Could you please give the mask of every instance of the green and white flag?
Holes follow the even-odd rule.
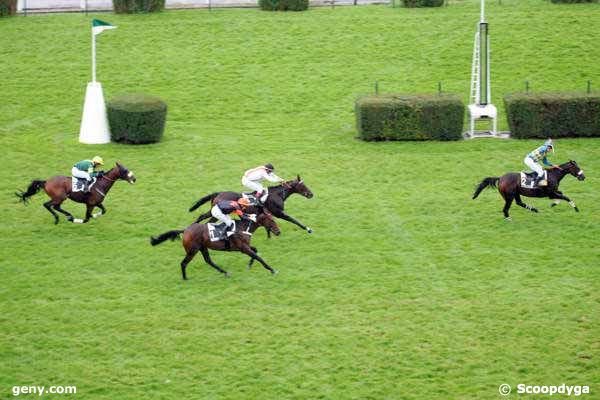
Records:
[[[118,28],[108,23],[97,19],[93,19],[92,24],[92,31],[94,35],[97,35],[108,29],[113,29]]]

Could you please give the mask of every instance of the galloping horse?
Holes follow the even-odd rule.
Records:
[[[309,199],[313,197],[313,194],[300,177],[298,174],[297,179],[284,182],[280,185],[274,186],[268,188],[268,196],[266,201],[264,207],[276,217],[280,218],[295,224],[309,233],[312,233],[312,229],[304,225],[284,212],[284,201],[292,194],[297,193]],[[217,203],[224,200],[236,200],[243,196],[241,193],[231,192],[215,192],[203,197],[194,204],[189,210],[191,212],[195,210],[203,204],[210,200],[211,202],[211,207]],[[211,216],[210,210],[197,218],[195,222],[199,222]]]
[[[184,280],[187,280],[186,269],[187,265],[194,257],[199,250],[205,261],[214,268],[228,277],[229,273],[224,270],[214,263],[210,257],[208,250],[235,251],[239,251],[252,257],[248,266],[249,268],[254,260],[258,260],[263,266],[273,274],[278,272],[272,268],[258,255],[258,251],[256,247],[250,246],[251,235],[260,225],[277,235],[281,234],[279,228],[269,213],[262,213],[257,215],[255,223],[246,219],[240,221],[236,221],[236,228],[235,233],[227,240],[211,241],[208,226],[207,224],[194,223],[184,230],[172,230],[164,233],[156,237],[151,237],[150,243],[155,246],[169,239],[173,240],[183,233],[183,246],[186,252],[186,256],[181,263],[181,271]]]
[[[531,211],[538,213],[537,209],[522,202],[520,195],[531,197],[548,197],[555,200],[554,206],[561,200],[568,201],[571,206],[578,212],[579,210],[573,201],[572,201],[560,191],[558,189],[561,180],[569,173],[581,181],[585,180],[585,175],[576,162],[572,160],[559,166],[559,168],[553,169],[547,171],[547,177],[548,185],[534,188],[525,188],[520,185],[520,173],[508,173],[500,177],[486,177],[477,187],[472,198],[476,199],[482,190],[489,186],[497,187],[505,201],[505,205],[503,211],[505,218],[510,220],[509,211],[513,198],[518,205]]]
[[[56,225],[60,219],[53,209],[67,216],[68,220],[75,223],[87,223],[91,217],[96,218],[106,213],[106,209],[102,204],[109,191],[116,180],[121,179],[126,181],[131,184],[135,183],[136,179],[132,172],[122,165],[117,162],[115,167],[99,177],[88,193],[80,192],[72,192],[72,178],[65,176],[55,176],[46,181],[42,180],[33,180],[27,189],[28,190],[15,193],[24,204],[27,204],[28,198],[36,194],[39,190],[43,189],[51,199],[43,205],[54,217]],[[68,198],[79,203],[83,203],[87,205],[86,215],[84,220],[75,218],[71,214],[59,206]],[[100,213],[92,214],[92,210],[96,207],[100,208]]]

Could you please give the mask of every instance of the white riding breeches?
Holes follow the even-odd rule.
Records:
[[[252,181],[244,177],[242,179],[242,185],[252,190],[253,191],[263,192],[265,190],[261,183],[260,182]]]
[[[233,220],[230,216],[223,213],[220,208],[216,205],[212,207],[211,211],[211,215],[216,218],[221,222],[225,223],[228,228],[234,225],[234,221]]]
[[[89,173],[82,171],[75,167],[73,167],[71,172],[74,177],[79,178],[86,179],[87,181],[91,181],[92,179]]]
[[[544,168],[530,157],[528,156],[524,158],[524,162],[531,170],[536,172],[538,176],[538,177],[543,178],[544,176]]]

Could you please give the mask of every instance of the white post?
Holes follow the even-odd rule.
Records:
[[[480,22],[485,22],[484,12],[485,4],[485,0],[481,0],[481,13]]]
[[[95,35],[92,30],[92,82],[96,83],[96,43],[95,36],[97,35]]]

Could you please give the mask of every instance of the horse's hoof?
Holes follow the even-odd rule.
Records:
[[[512,221],[512,218],[510,217],[505,217],[505,221]]]
[[[73,217],[71,216],[67,216],[67,220],[71,222],[73,222]]]
[[[54,223],[56,226],[59,222],[58,219],[56,219]]]
[[[227,272],[225,272],[224,275],[225,278],[229,278],[232,276]]]
[[[552,202],[551,207],[554,207],[558,205],[557,203],[553,203]]]
[[[309,234],[313,233],[313,230],[311,228],[307,227],[306,229]]]
[[[280,272],[278,270],[274,269],[273,268],[272,275],[276,275]]]
[[[576,212],[580,212],[579,211],[578,207],[576,207],[574,208]]]
[[[538,209],[534,208],[531,208],[531,211],[535,213],[538,213],[539,212]]]

